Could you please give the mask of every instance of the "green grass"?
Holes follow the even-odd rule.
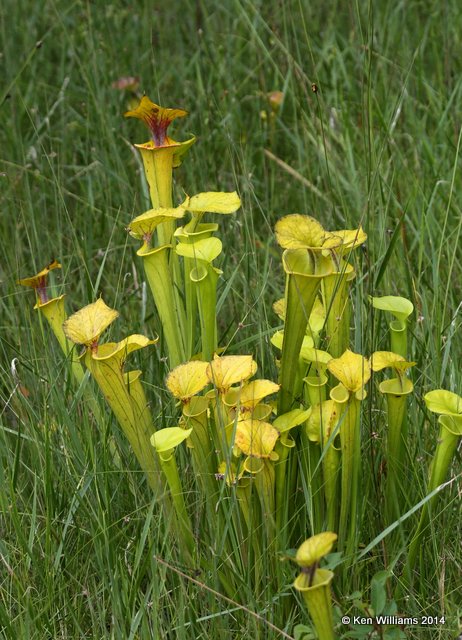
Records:
[[[216,594],[216,581],[179,565],[169,522],[160,522],[157,505],[122,434],[101,400],[104,419],[98,428],[82,398],[76,398],[63,356],[33,307],[33,295],[15,283],[56,258],[64,268],[54,279],[56,291],[66,293],[68,308],[75,310],[103,295],[106,302],[121,312],[113,337],[136,331],[150,336],[160,329],[151,300],[143,297],[143,269],[124,228],[135,215],[149,208],[138,161],[128,143],[146,140],[141,124],[123,118],[127,99],[110,85],[122,75],[140,75],[142,90],[165,106],[181,106],[191,113],[174,130],[179,140],[194,132],[199,139],[177,174],[176,203],[188,192],[238,189],[243,205],[241,211],[220,223],[224,247],[222,293],[219,327],[220,342],[236,353],[253,353],[262,376],[276,379],[277,373],[269,338],[278,321],[270,306],[283,293],[283,274],[272,230],[280,215],[297,212],[311,214],[329,228],[353,228],[361,222],[369,236],[365,251],[359,253],[354,297],[352,348],[367,354],[387,346],[386,324],[368,305],[368,296],[391,294],[409,297],[416,307],[410,344],[415,390],[408,414],[411,487],[407,487],[408,510],[424,498],[427,468],[436,444],[437,425],[424,408],[422,394],[439,386],[461,393],[461,311],[462,289],[460,136],[462,92],[458,53],[462,43],[459,2],[266,2],[246,0],[119,3],[6,0],[0,9],[2,85],[0,92],[1,375],[0,488],[0,634],[6,638],[283,638],[266,620],[293,638],[296,623],[308,624],[307,614],[294,604],[294,567],[281,563],[282,589],[277,593],[252,594],[246,574],[241,576],[241,600],[250,612]],[[460,623],[461,527],[459,450],[451,472],[454,482],[441,493],[412,591],[399,607],[405,615],[447,615],[444,627],[407,629],[408,638],[456,638]],[[383,423],[372,394],[363,415],[364,469],[360,538],[365,546],[384,531],[381,490]],[[347,578],[332,584],[342,613],[354,605],[346,598],[359,589],[368,601],[371,576],[385,567],[399,570],[418,512],[361,558]],[[156,425],[173,426],[176,408],[163,387],[167,368],[158,348],[140,359]],[[284,91],[284,101],[272,130],[266,93],[276,89]],[[307,517],[301,500],[291,517],[302,523]],[[191,478],[190,503],[198,499]],[[194,522],[201,536],[201,517]]]

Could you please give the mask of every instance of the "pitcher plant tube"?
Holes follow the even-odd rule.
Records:
[[[33,288],[36,294],[36,302],[34,309],[38,310],[46,319],[62,350],[65,356],[70,359],[72,374],[79,385],[83,382],[84,371],[75,354],[75,348],[71,341],[68,340],[63,330],[63,324],[67,317],[64,301],[64,295],[50,299],[48,294],[47,279],[49,273],[56,269],[62,269],[61,264],[55,260],[35,275],[30,277],[18,280],[18,284],[28,287]]]
[[[62,326],[68,339],[76,344],[85,346],[85,350],[81,357],[85,365],[101,390],[130,444],[143,470],[146,474],[151,488],[155,491],[159,490],[158,469],[150,442],[150,438],[154,430],[143,389],[139,381],[140,371],[124,373],[123,369],[126,358],[132,352],[154,344],[157,340],[151,340],[142,335],[134,334],[117,343],[109,343],[99,344],[99,339],[104,330],[119,316],[118,312],[109,308],[100,297],[95,303],[88,305],[69,317]]]
[[[142,257],[146,274],[163,329],[171,367],[174,367],[185,361],[184,328],[186,323],[184,307],[179,295],[175,295],[175,280],[169,265],[169,258],[173,245],[165,244],[154,248],[152,243],[154,230],[167,220],[174,221],[184,216],[185,212],[183,208],[162,208],[152,209],[136,217],[129,225],[127,229],[132,236],[141,240],[143,244],[137,252],[138,256]]]
[[[349,296],[350,286],[355,277],[354,267],[347,261],[353,250],[362,245],[368,237],[360,226],[359,229],[334,231],[329,234],[335,241],[341,240],[341,244],[331,249],[331,255],[334,266],[331,274],[323,279],[321,287],[323,302],[326,313],[326,347],[332,357],[337,358],[348,348],[349,340],[351,306]]]
[[[186,346],[186,354],[189,359],[192,355],[195,343],[195,330],[197,309],[199,308],[201,331],[203,360],[210,360],[216,347],[216,318],[212,318],[212,313],[216,316],[216,281],[221,272],[212,266],[210,261],[205,260],[205,264],[196,262],[196,251],[191,258],[191,251],[182,245],[195,245],[200,241],[209,239],[219,226],[214,223],[201,223],[204,214],[209,213],[226,215],[236,212],[242,204],[236,192],[204,192],[191,196],[187,196],[180,206],[192,215],[189,221],[184,227],[177,228],[174,235],[180,243],[176,249],[177,253],[183,256],[184,263],[185,303],[187,323],[185,340]],[[207,332],[210,328],[212,333]]]
[[[192,453],[193,467],[196,476],[210,499],[216,492],[216,485],[214,481],[215,467],[215,458],[213,446],[209,431],[208,420],[208,409],[209,401],[207,397],[197,395],[210,383],[207,373],[208,363],[200,361],[191,361],[177,367],[170,372],[166,381],[166,385],[171,394],[180,401],[182,414],[182,421],[186,429],[192,429],[187,443]]]
[[[193,293],[196,297],[201,329],[202,358],[206,361],[210,361],[218,346],[217,337],[216,305],[217,299],[217,286],[218,278],[222,272],[213,266],[212,262],[218,257],[222,250],[222,243],[217,237],[203,238],[192,243],[179,243],[176,248],[176,253],[187,259],[192,268],[186,277],[191,283]]]
[[[192,525],[189,517],[184,499],[184,494],[174,454],[175,448],[183,442],[190,436],[192,429],[185,429],[178,427],[168,427],[155,432],[151,437],[151,443],[159,457],[161,467],[167,482],[172,500],[178,520],[179,526],[181,552],[186,561],[190,562],[194,559],[196,552],[196,546],[192,530]]]
[[[276,223],[275,230],[277,242],[284,250],[282,260],[286,278],[284,313],[285,317],[283,342],[280,369],[280,378],[281,388],[277,410],[282,414],[292,408],[296,400],[292,392],[296,386],[297,362],[311,312],[322,279],[331,273],[333,268],[332,261],[325,255],[325,251],[340,244],[341,240],[330,238],[319,222],[309,216],[292,214],[282,218]]]
[[[446,480],[457,446],[462,435],[462,397],[456,393],[441,389],[431,391],[424,396],[425,404],[430,411],[439,415],[438,422],[440,427],[435,454],[431,464],[427,489],[428,493],[432,492]],[[404,573],[405,577],[409,578],[414,567],[418,552],[421,548],[425,533],[430,521],[430,511],[438,496],[434,496],[424,504],[418,526],[411,543]]]
[[[396,296],[384,296],[382,297],[371,297],[372,306],[376,309],[386,311],[392,314],[396,318],[389,323],[390,333],[390,345],[391,351],[400,355],[405,359],[407,358],[408,344],[408,332],[407,328],[409,317],[413,313],[414,307],[412,303],[407,298]]]
[[[361,462],[360,409],[361,402],[366,396],[365,387],[371,376],[371,366],[369,360],[361,355],[348,350],[340,358],[330,360],[327,366],[329,372],[341,383],[331,390],[330,398],[338,405],[337,409],[340,417],[340,436],[342,456],[341,491],[341,501],[339,527],[339,549],[347,545],[347,552],[352,554],[356,541],[357,513],[357,501]]]
[[[323,557],[330,553],[337,538],[337,534],[330,532],[323,532],[305,540],[296,552],[295,561],[301,568],[301,572],[296,579],[293,586],[303,597],[314,625],[319,640],[335,640],[333,617],[333,610],[330,584],[334,576],[332,571],[325,569],[319,568],[319,564]]]
[[[406,450],[406,435],[403,429],[405,422],[407,399],[414,389],[412,381],[406,376],[406,372],[417,363],[405,361],[403,356],[392,352],[378,351],[371,355],[371,366],[374,373],[386,368],[392,368],[396,377],[382,381],[379,386],[380,392],[386,397],[387,405],[387,467],[385,501],[385,511],[388,524],[400,515],[401,496],[398,490],[399,485],[405,486],[403,461]]]
[[[252,377],[257,372],[257,364],[250,355],[237,356],[221,356],[215,355],[207,368],[207,375],[210,382],[214,387],[208,395],[212,401],[213,419],[214,424],[213,435],[216,450],[219,452],[220,458],[228,463],[230,459],[229,442],[227,431],[228,425],[234,421],[233,413],[225,401],[225,396],[233,385],[240,384]]]
[[[316,404],[310,408],[304,431],[311,448],[315,442],[320,447],[320,454],[313,459],[310,476],[316,474],[311,483],[317,490],[319,497],[318,501],[313,500],[313,505],[317,505],[317,509],[322,515],[324,508],[319,507],[319,500],[324,500],[325,504],[327,529],[336,529],[338,525],[338,483],[340,472],[340,448],[335,444],[339,432],[338,425],[339,420],[338,405],[332,400],[325,400],[320,404]],[[321,526],[320,518],[316,518],[317,528]],[[322,475],[320,466],[322,464]]]

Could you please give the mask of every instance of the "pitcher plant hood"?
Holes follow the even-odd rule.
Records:
[[[101,297],[95,303],[91,303],[72,315],[64,322],[63,328],[66,335],[73,343],[96,349],[101,333],[120,315],[117,311],[107,306]]]
[[[62,268],[60,263],[54,260],[39,272],[33,276],[21,279],[17,281],[17,284],[35,289],[37,297],[37,308],[42,305],[47,303],[49,300],[46,288],[47,288],[46,282],[48,274],[53,270]]]
[[[195,136],[184,142],[178,142],[174,140],[167,135],[168,128],[172,121],[178,118],[186,116],[188,112],[182,109],[163,108],[151,101],[147,96],[143,96],[135,109],[130,110],[125,113],[125,117],[133,117],[142,120],[147,126],[151,133],[151,140],[145,143],[135,145],[138,149],[150,151],[171,148],[174,150],[173,167],[179,166],[183,155],[187,152],[189,148],[195,141]]]
[[[371,376],[371,366],[368,359],[347,349],[340,357],[329,361],[327,368],[343,385],[347,390],[353,393],[360,391],[369,380]]]

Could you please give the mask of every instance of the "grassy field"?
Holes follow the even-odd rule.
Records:
[[[1,48],[0,127],[1,340],[0,481],[0,636],[6,638],[112,638],[117,639],[311,638],[309,617],[291,586],[297,570],[288,562],[280,562],[279,590],[254,593],[244,573],[237,598],[225,599],[207,572],[195,573],[181,563],[168,521],[162,522],[158,506],[123,435],[101,397],[99,429],[82,396],[75,393],[65,359],[34,306],[33,294],[15,283],[57,258],[64,268],[54,279],[56,293],[65,293],[69,311],[102,297],[121,314],[112,336],[159,333],[159,320],[143,283],[144,271],[125,229],[130,220],[150,206],[140,162],[131,144],[146,140],[141,124],[123,118],[128,97],[111,86],[120,76],[139,75],[140,89],[161,105],[188,109],[189,115],[173,127],[175,139],[199,138],[175,176],[175,204],[187,194],[210,190],[238,191],[243,207],[219,222],[224,247],[219,288],[219,343],[234,353],[252,353],[261,376],[277,380],[275,353],[268,337],[280,324],[271,304],[283,294],[285,282],[273,228],[280,216],[296,212],[315,216],[327,228],[364,228],[369,240],[356,257],[357,278],[352,291],[353,312],[352,349],[365,354],[388,347],[386,319],[372,312],[368,295],[401,295],[414,302],[409,348],[415,392],[408,406],[409,482],[406,512],[425,497],[427,472],[439,432],[434,416],[426,411],[422,394],[439,387],[461,393],[462,218],[460,161],[462,85],[460,70],[462,18],[457,0],[392,2],[261,2],[257,0],[150,2],[110,2],[5,0],[0,7]],[[440,494],[412,587],[396,604],[403,615],[445,616],[445,624],[408,627],[404,636],[363,635],[338,622],[337,637],[455,639],[461,631],[461,456],[459,447],[449,474],[453,481]],[[378,392],[372,388],[363,410],[363,474],[359,536],[362,549],[377,538],[377,543],[333,587],[336,615],[360,613],[356,601],[371,602],[371,576],[389,568],[388,599],[392,598],[419,511],[388,536],[381,507],[383,421],[373,401]],[[139,357],[156,426],[175,425],[176,408],[163,383],[169,369],[159,347]],[[182,460],[197,536],[209,547],[199,505],[194,505],[195,486],[182,452]],[[267,94],[278,89],[285,95],[279,110],[273,118]],[[301,509],[295,516],[302,531],[307,518]]]

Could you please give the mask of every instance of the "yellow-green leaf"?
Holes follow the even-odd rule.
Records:
[[[279,432],[269,423],[262,421],[249,419],[237,422],[235,438],[235,445],[246,455],[259,458],[269,458],[279,436]]]
[[[359,391],[369,381],[371,374],[371,368],[369,360],[361,355],[348,350],[339,358],[330,360],[327,366],[328,370],[351,392]]]
[[[72,315],[64,322],[63,328],[66,335],[73,343],[89,346],[93,346],[97,343],[102,332],[118,317],[119,313],[115,310],[107,306],[100,297],[96,302],[88,305]]]
[[[282,248],[289,249],[322,248],[326,236],[326,232],[320,223],[312,217],[299,214],[291,214],[282,218],[276,223],[275,228],[276,238],[278,243]]]
[[[167,387],[174,397],[179,398],[183,401],[187,401],[205,388],[210,383],[207,375],[208,363],[200,361],[191,361],[178,366],[171,371],[168,376],[166,382]]]
[[[347,253],[361,245],[367,240],[367,235],[364,231],[361,226],[357,229],[349,230],[340,230],[331,232],[330,231],[328,235],[336,238],[340,238],[342,244],[337,248],[337,253],[341,253],[343,255]]]
[[[236,192],[203,192],[185,199],[181,206],[185,209],[194,213],[204,213],[206,212],[222,214],[230,214],[235,212],[241,205],[240,198]]]
[[[270,380],[262,379],[258,379],[245,385],[237,396],[241,408],[246,409],[252,409],[262,400],[266,397],[278,391],[279,389],[279,385]]]
[[[439,389],[428,392],[424,397],[424,400],[428,409],[434,413],[444,415],[458,416],[462,414],[462,397],[455,393],[445,390]]]
[[[304,567],[309,567],[318,562],[331,551],[334,544],[337,539],[337,534],[332,532],[325,532],[315,535],[303,542],[297,551],[295,559],[299,566]]]
[[[168,220],[179,219],[183,217],[186,211],[180,207],[175,208],[165,208],[151,209],[133,219],[128,226],[127,229],[132,236],[139,239],[143,239],[147,236],[151,236],[158,225]]]
[[[222,252],[222,243],[220,239],[215,237],[211,237],[198,240],[189,244],[181,242],[176,246],[176,253],[184,257],[205,262],[209,264]]]
[[[371,357],[371,369],[376,372],[389,367],[395,369],[396,371],[403,372],[415,365],[415,362],[406,361],[404,357],[393,352],[383,351],[375,351]]]
[[[405,323],[414,310],[413,304],[407,298],[396,296],[384,296],[382,297],[371,297],[371,301],[374,308],[392,313],[400,322]]]
[[[135,351],[156,343],[159,339],[158,337],[154,340],[150,339],[143,335],[139,334],[132,334],[121,341],[117,343],[106,343],[102,345],[99,345],[98,349],[92,352],[92,358],[96,360],[107,360],[114,358],[123,363],[129,354]]]
[[[297,408],[292,410],[277,417],[273,424],[274,428],[276,428],[279,433],[283,433],[301,424],[308,418],[310,411],[309,409],[305,410],[299,409]]]
[[[308,346],[303,345],[300,352],[300,356],[303,360],[307,362],[314,363],[317,368],[325,369],[328,363],[332,360],[332,356],[327,352]]]
[[[151,443],[158,453],[163,453],[171,450],[186,440],[191,434],[193,429],[183,429],[179,427],[169,427],[156,431],[150,438]]]
[[[238,356],[224,356],[222,357],[215,355],[213,360],[208,364],[207,374],[210,382],[220,391],[226,391],[233,385],[244,381],[251,377],[256,373],[257,365],[250,355]]]

